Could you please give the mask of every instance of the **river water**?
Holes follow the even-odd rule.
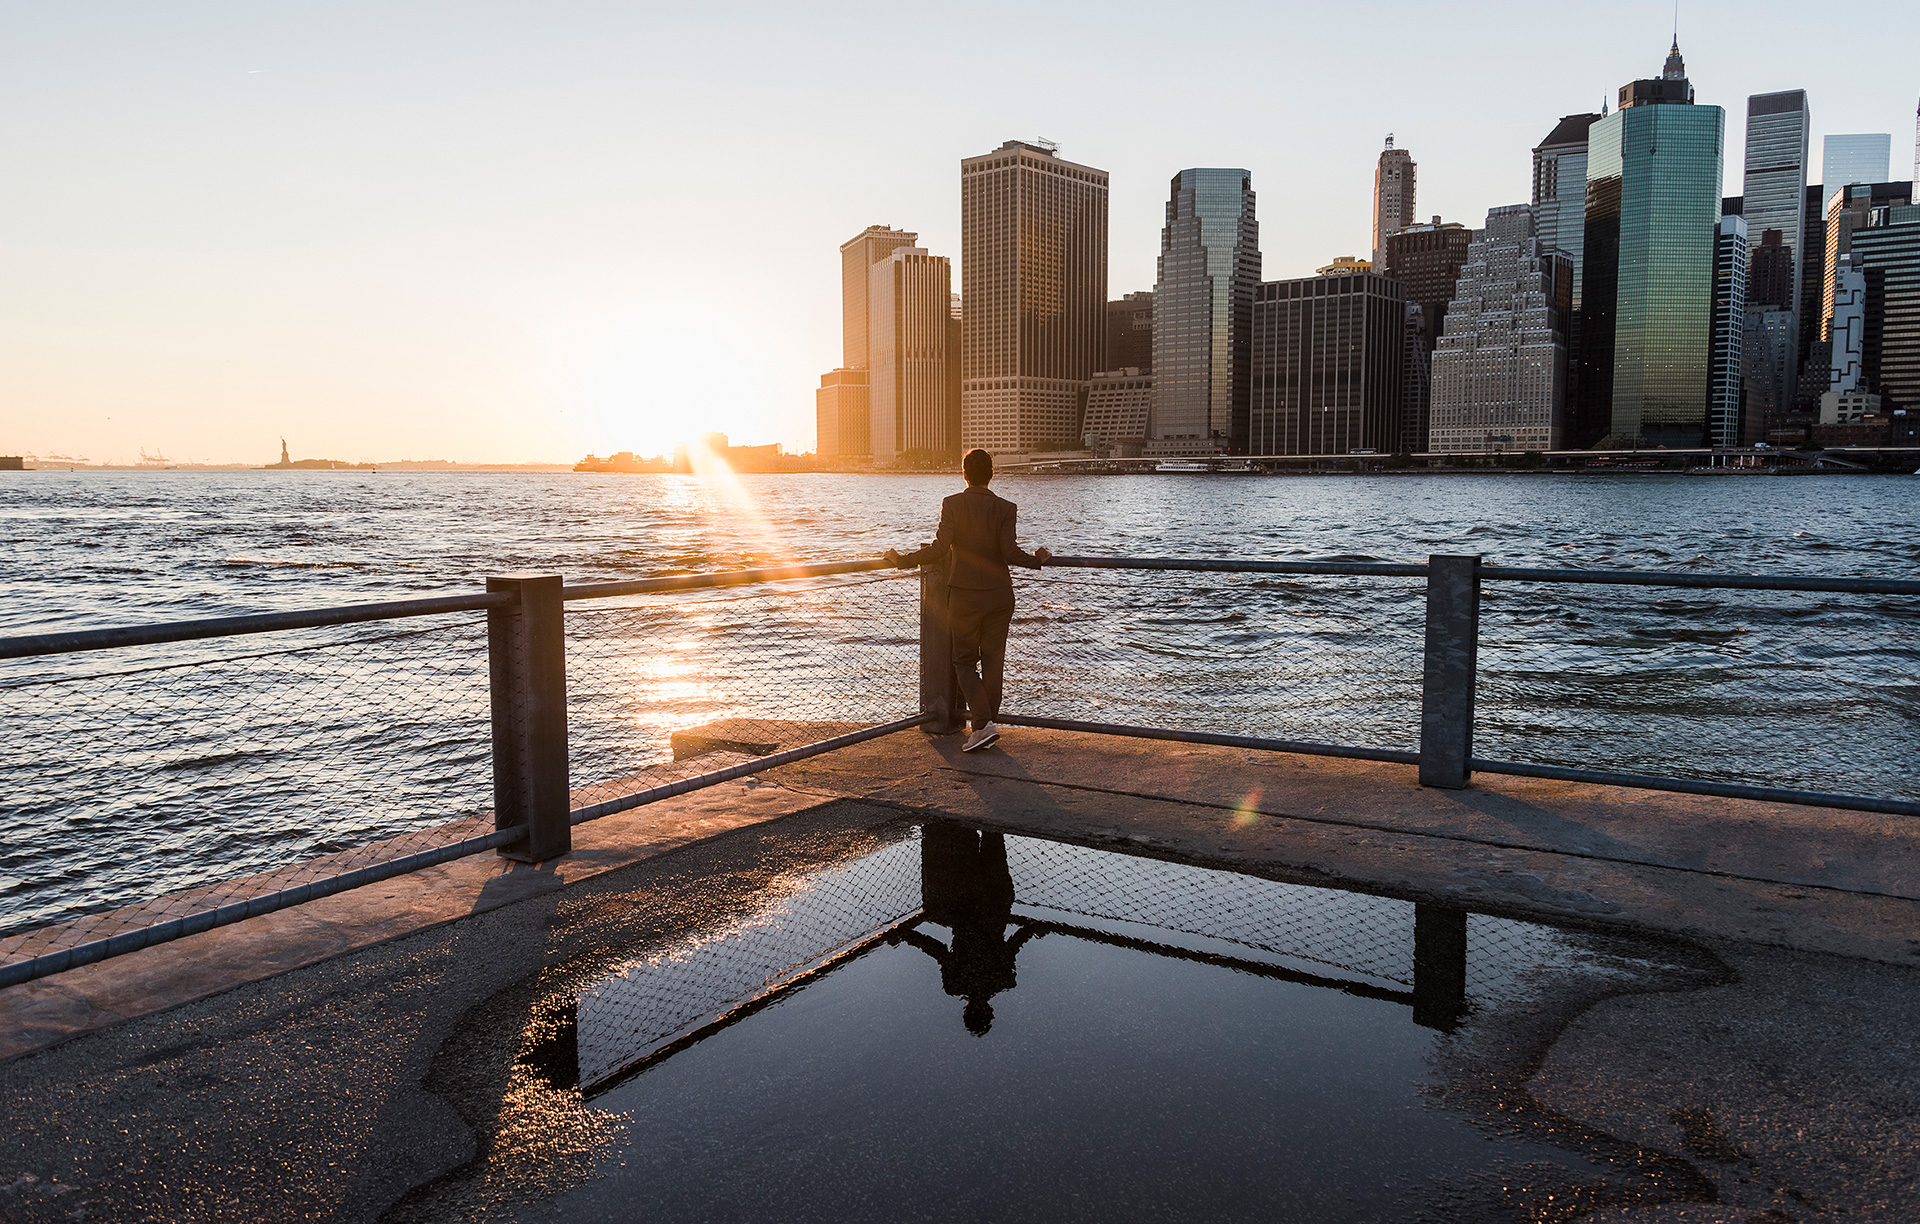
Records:
[[[473,616],[0,664],[0,934],[361,844],[484,810],[491,804],[484,632]],[[737,477],[326,472],[42,472],[0,473],[0,541],[10,562],[0,635],[471,591],[491,573],[548,572],[583,581],[867,556],[929,540],[950,475]],[[1913,599],[1489,583],[1484,597],[1476,755],[1920,799],[1920,620]],[[1021,542],[1066,554],[1422,561],[1428,554],[1473,552],[1504,565],[1920,578],[1919,479],[1902,476],[1051,476],[1003,477],[995,489],[1019,503]],[[1423,593],[1419,580],[1049,571],[1021,574],[1007,711],[1404,749],[1417,745]],[[729,715],[879,720],[914,710],[917,612],[910,575],[573,607],[569,620],[570,725],[576,787],[661,758],[669,730]]]

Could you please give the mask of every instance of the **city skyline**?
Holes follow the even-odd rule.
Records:
[[[1108,23],[1092,35],[1087,63],[1108,74],[1152,65],[1213,85],[1122,123],[1074,77],[1042,80],[979,31],[948,38],[939,55],[987,91],[965,114],[896,113],[866,84],[797,87],[811,50],[829,37],[771,13],[755,28],[580,4],[538,22],[494,15],[455,27],[405,3],[382,13],[341,9],[332,21],[197,4],[163,19],[126,6],[112,29],[56,12],[7,14],[6,54],[18,106],[6,134],[19,190],[0,216],[0,314],[13,321],[0,345],[8,449],[132,460],[142,446],[182,460],[270,461],[284,432],[306,452],[355,459],[422,453],[482,462],[572,458],[588,451],[664,451],[689,426],[811,449],[814,389],[839,346],[837,244],[875,219],[914,231],[963,278],[954,163],[1011,135],[1059,138],[1064,158],[1108,170],[1113,189],[1108,296],[1150,288],[1168,176],[1184,165],[1244,165],[1261,188],[1267,278],[1301,277],[1337,256],[1368,254],[1373,166],[1387,132],[1419,162],[1418,216],[1466,220],[1529,198],[1531,151],[1561,116],[1593,109],[1665,47],[1670,9],[1577,11],[1543,27],[1516,6],[1484,6],[1473,54],[1518,68],[1498,108],[1447,93],[1464,22],[1390,4],[1371,15],[1402,34],[1379,49],[1387,85],[1326,105],[1338,73],[1314,51],[1356,21],[1299,7],[1240,17],[1246,35],[1224,60],[1211,40],[1184,36],[1132,51]],[[1868,53],[1814,60],[1764,37],[1768,25],[1685,12],[1680,33],[1701,99],[1729,112],[1722,192],[1739,194],[1745,97],[1754,92],[1805,88],[1816,149],[1828,133],[1894,132],[1894,177],[1919,85],[1873,59],[1920,32],[1920,18],[1894,11]],[[884,151],[849,164],[826,133],[858,116]],[[929,39],[928,23],[914,17],[858,38],[866,51]],[[1063,36],[1099,25],[1084,8],[1036,13],[1035,28]],[[636,53],[664,39],[685,52],[666,61]],[[752,282],[752,305],[723,288]]]

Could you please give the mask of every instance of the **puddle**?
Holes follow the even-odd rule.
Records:
[[[880,844],[758,890],[746,903],[688,929],[560,966],[519,988],[436,1066],[437,1089],[466,1108],[483,1148],[472,1165],[410,1196],[393,1218],[930,1220],[1275,1219],[1318,1221],[1568,1219],[1603,1205],[1711,1198],[1712,1189],[1683,1157],[1629,1145],[1539,1108],[1523,1084],[1565,1021],[1610,993],[1697,988],[1720,980],[1713,960],[1691,949],[931,822],[884,830]]]

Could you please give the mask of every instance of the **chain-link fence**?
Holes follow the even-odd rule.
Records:
[[[674,763],[673,732],[698,725],[713,726],[714,737],[697,746],[752,756],[862,726],[909,717],[919,709],[919,593],[917,575],[902,573],[743,593],[698,592],[613,605],[584,601],[569,605],[566,615],[570,770],[577,808],[714,767],[712,759]],[[728,720],[754,720],[729,737]]]
[[[20,960],[298,885],[492,829],[487,641],[484,620],[467,616],[422,627],[377,627],[290,636],[327,639],[267,649],[258,637],[195,645],[186,662],[135,664],[103,654],[0,664],[0,842],[0,959]]]
[[[1449,1021],[1523,992],[1545,969],[1593,960],[1578,936],[1549,927],[1445,908],[1439,917],[1459,934],[1437,968],[1419,949],[1420,904],[1400,899],[1308,886],[1035,838],[989,834],[956,862],[950,842],[978,835],[944,823],[905,830],[905,838],[841,864],[780,880],[753,911],[639,956],[615,961],[575,991],[578,1084],[588,1091],[884,936],[945,954],[946,949],[916,928],[985,918],[989,943],[1026,926],[1118,943],[1152,954],[1198,955],[1230,968],[1278,973],[1293,980],[1366,991],[1422,1010],[1424,995],[1440,994]],[[998,946],[1009,961],[1018,954],[1018,936]],[[1012,973],[991,982],[991,990],[1014,988]],[[1438,972],[1439,986],[1421,976]]]
[[[1920,599],[1895,595],[1493,582],[1482,590],[1474,746],[1477,757],[1645,775],[1765,785],[1821,792],[1920,800]]]
[[[1022,574],[1008,650],[1005,713],[1394,750],[1418,748],[1425,587],[1420,579],[1368,576],[1181,573],[1075,569]]]

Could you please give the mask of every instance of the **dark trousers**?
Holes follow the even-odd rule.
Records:
[[[952,664],[972,721],[976,726],[997,719],[1002,696],[1006,646],[1014,605],[1011,590],[975,590],[949,586],[947,610]]]

